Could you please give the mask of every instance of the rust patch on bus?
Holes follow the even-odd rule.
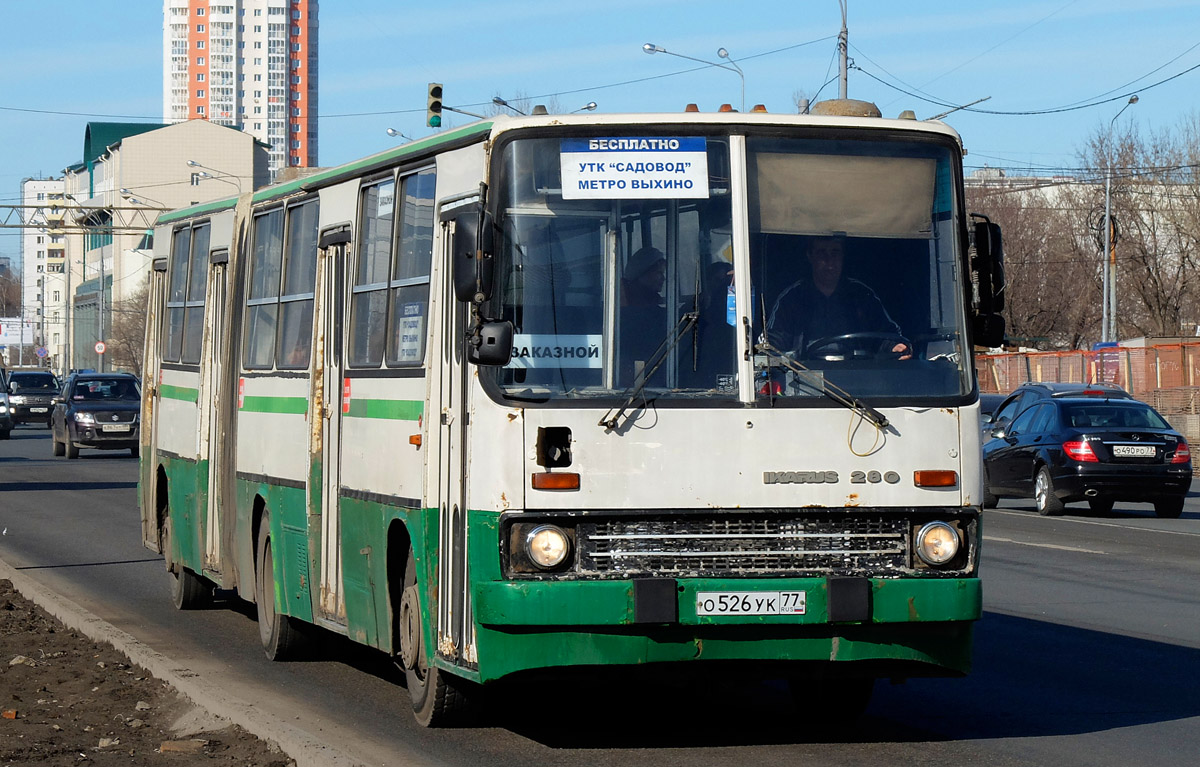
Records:
[[[847,497],[846,506],[853,506],[855,507],[859,505],[859,495],[856,493],[850,493]]]
[[[908,599],[908,606],[909,620],[915,622],[920,621],[919,613],[915,605],[915,597],[911,596]]]

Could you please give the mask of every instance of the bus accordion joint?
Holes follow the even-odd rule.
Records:
[[[953,487],[957,486],[957,473],[953,470],[916,470],[914,473],[914,484],[918,487]]]
[[[580,474],[575,472],[539,472],[531,475],[531,483],[533,490],[580,490]]]

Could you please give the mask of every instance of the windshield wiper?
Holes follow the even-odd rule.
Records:
[[[807,384],[816,388],[824,395],[835,402],[855,412],[882,431],[890,425],[887,417],[875,409],[865,404],[838,386],[826,380],[823,375],[819,377],[809,375],[803,377]],[[764,338],[755,346],[756,350],[776,359],[786,368],[798,374],[815,372],[780,351]]]
[[[639,376],[631,387],[627,389],[622,403],[618,408],[607,411],[597,424],[608,430],[615,430],[619,426],[621,418],[643,391],[653,375],[663,363],[668,355],[696,323],[699,315],[697,311],[683,313],[675,326],[669,331],[655,351],[646,362]]]

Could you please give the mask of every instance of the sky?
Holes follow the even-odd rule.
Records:
[[[823,99],[838,96],[837,34],[841,26],[840,0],[609,0],[599,3],[553,0],[499,1],[323,0],[319,15],[319,161],[322,166],[338,165],[396,145],[387,128],[416,139],[434,132],[424,125],[426,83],[442,82],[445,104],[487,115],[494,95],[525,106],[541,103],[565,113],[595,100],[598,113],[675,112],[694,101],[703,112],[741,103],[744,82],[746,109],[761,103],[771,112],[794,113],[796,97]],[[1022,172],[1052,173],[1080,167],[1080,152],[1088,139],[1113,127],[1150,134],[1174,129],[1197,115],[1200,98],[1200,0],[976,0],[954,3],[929,0],[846,0],[850,61],[848,95],[876,103],[889,118],[911,108],[921,120],[984,98],[988,99],[944,118],[964,139],[967,173],[984,165]],[[60,176],[63,168],[81,160],[85,125],[90,121],[162,121],[162,3],[158,0],[0,0],[0,205],[17,204],[22,178]],[[0,230],[0,256],[17,256],[17,230]],[[744,74],[683,58],[717,62],[722,47]],[[447,113],[443,128],[470,122],[472,118]],[[644,54],[643,44],[652,43],[671,53]],[[1135,92],[1140,100],[1116,117]]]

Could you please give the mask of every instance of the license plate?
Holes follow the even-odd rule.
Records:
[[[103,424],[101,427],[103,432],[128,432],[131,427],[129,424]]]
[[[1156,450],[1155,446],[1148,445],[1114,445],[1111,447],[1113,456],[1124,457],[1154,457]]]
[[[797,615],[805,613],[806,603],[806,593],[802,591],[765,592],[759,591],[725,591],[721,592],[699,592],[696,596],[696,615],[711,616],[752,615]]]
[[[30,410],[31,413],[44,413],[48,412],[48,407],[31,407]]]

